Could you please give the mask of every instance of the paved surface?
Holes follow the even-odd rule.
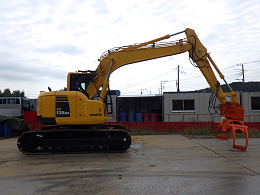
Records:
[[[20,153],[16,147],[16,138],[0,140],[0,195],[45,194],[51,195],[84,194],[107,194],[111,195],[132,194],[156,195],[160,194],[244,194],[260,194],[260,139],[249,139],[249,146],[246,152],[231,148],[231,140],[203,139],[189,139],[180,135],[155,135],[153,136],[132,136],[132,146],[127,152],[119,153],[108,152],[72,154],[55,154],[27,155]]]

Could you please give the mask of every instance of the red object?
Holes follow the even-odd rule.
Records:
[[[155,113],[151,113],[151,122],[157,122],[157,114]]]
[[[40,129],[44,126],[46,125],[39,124],[37,120],[37,112],[35,111],[24,111],[24,119],[28,124],[28,128],[31,130],[36,130]]]
[[[221,104],[219,107],[219,108],[221,115],[228,119],[238,120],[242,120],[244,117],[244,110],[239,103],[235,102],[226,101],[225,104]]]
[[[221,139],[227,140],[229,138],[230,134],[231,132],[232,134],[233,144],[233,148],[244,150],[246,150],[248,145],[248,127],[244,125],[243,118],[244,120],[244,110],[238,102],[234,102],[226,101],[225,104],[220,104],[219,108],[221,115],[225,117],[219,124],[216,130],[215,135],[216,138]],[[245,144],[244,146],[236,145],[235,143],[236,135],[237,131],[239,133],[244,133],[245,140]],[[222,136],[218,135],[219,130],[220,131],[225,132],[228,134],[226,136]]]
[[[233,138],[232,147],[234,148],[242,150],[246,150],[248,145],[248,126],[245,126],[243,121],[236,121],[228,119],[223,119],[222,122],[220,122],[216,130],[215,135],[216,138],[225,140],[229,139],[230,133],[232,133],[232,140]],[[235,138],[236,140],[236,133],[244,133],[245,140],[245,144],[244,146],[236,145]],[[224,136],[221,136],[217,134],[220,132],[224,132],[228,133]]]
[[[145,113],[143,114],[144,118],[144,122],[150,122],[151,120],[151,114]]]

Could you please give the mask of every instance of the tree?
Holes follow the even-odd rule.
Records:
[[[19,90],[14,90],[12,94],[12,96],[17,97],[24,97],[24,93],[22,90],[22,92]]]
[[[9,88],[5,88],[7,89],[4,89],[3,93],[3,97],[11,97],[12,96],[11,92]]]
[[[11,94],[11,90],[9,88],[5,88],[3,92],[0,90],[0,97],[25,97],[25,94],[23,90],[22,92],[19,90],[14,90]]]

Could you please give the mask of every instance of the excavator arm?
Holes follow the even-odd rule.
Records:
[[[232,96],[232,101],[237,102],[237,97],[236,99],[237,92],[232,91],[231,87],[229,93],[225,94],[219,86],[219,83],[212,69],[212,67],[216,70],[222,80],[223,79],[227,85],[227,83],[224,78],[224,76],[220,71],[207,52],[207,50],[202,44],[194,31],[194,30],[188,28],[183,31],[172,35],[166,35],[160,38],[156,39],[143,43],[134,45],[126,46],[119,47],[111,49],[105,52],[99,59],[100,63],[97,68],[95,73],[94,82],[89,85],[87,91],[91,99],[95,94],[97,89],[104,85],[104,81],[109,79],[110,74],[118,68],[128,64],[169,56],[178,54],[186,52],[189,52],[190,59],[194,62],[196,67],[198,67],[207,81],[211,88],[215,93],[218,92],[217,96],[220,102],[224,104],[227,96]],[[184,32],[187,38],[176,41],[170,42],[158,42]]]

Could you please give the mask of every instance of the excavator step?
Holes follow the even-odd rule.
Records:
[[[47,151],[75,151],[102,150],[125,151],[130,147],[131,143],[131,138],[129,134],[123,129],[115,129],[113,129],[118,127],[108,125],[110,126],[102,126],[102,129],[98,128],[97,129],[93,128],[95,126],[59,126],[43,128],[42,130],[28,131],[24,133],[18,138],[17,145],[20,151],[24,153]]]

